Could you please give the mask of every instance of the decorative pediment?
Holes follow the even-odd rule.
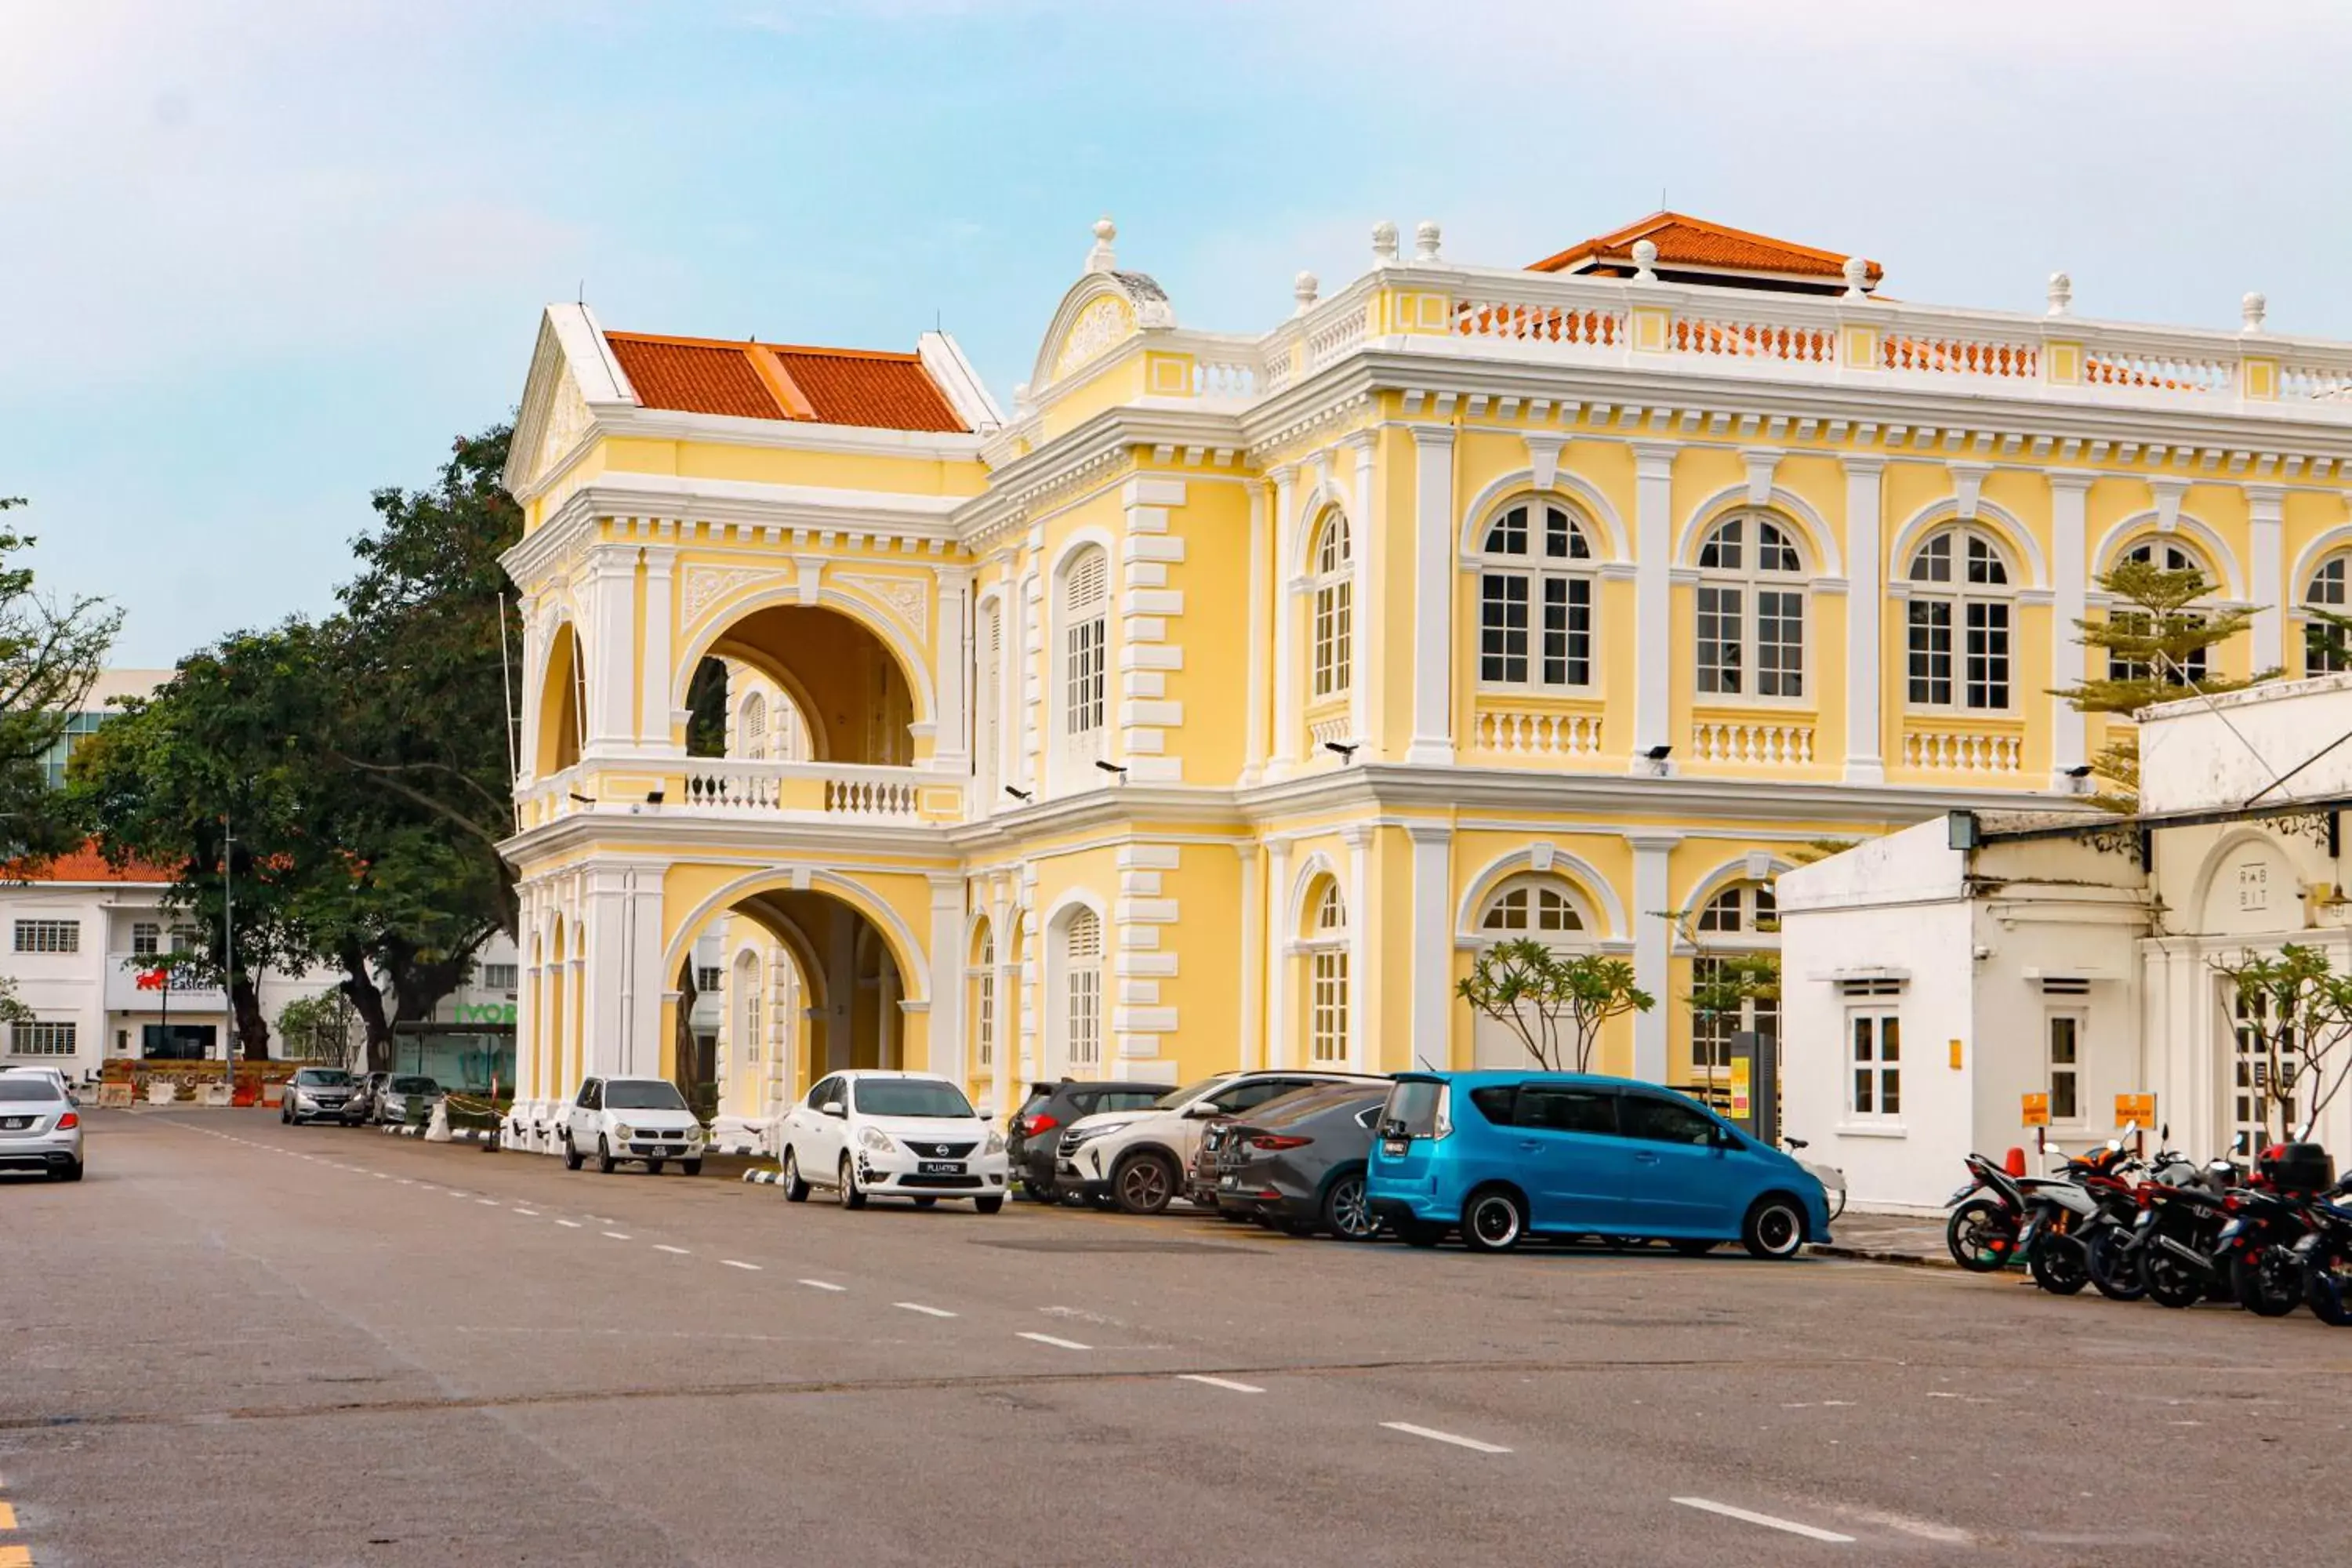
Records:
[[[790,579],[790,574],[780,567],[724,567],[692,563],[685,568],[682,577],[683,620],[686,626],[692,628],[713,605],[732,596],[740,590],[763,583],[779,585]]]
[[[1055,361],[1053,378],[1057,380],[1094,359],[1135,331],[1135,313],[1123,299],[1107,293],[1093,300],[1064,339]]]
[[[1087,261],[1087,271],[1065,296],[1044,338],[1029,385],[1035,393],[1094,363],[1139,332],[1174,328],[1177,320],[1165,290],[1148,274],[1118,269],[1111,245],[1116,229],[1107,218],[1095,226],[1096,244]]]
[[[911,575],[861,574],[835,572],[832,579],[840,585],[850,588],[887,606],[895,616],[919,634],[927,630],[927,597],[924,580]]]
[[[524,496],[593,432],[598,407],[617,410],[635,407],[635,391],[612,358],[599,350],[603,331],[584,304],[557,304],[546,308],[518,417],[503,479],[509,491]]]

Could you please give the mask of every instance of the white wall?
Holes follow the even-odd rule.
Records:
[[[2291,771],[2301,768],[2265,801],[2352,794],[2352,744],[2320,754],[2330,742],[2352,731],[2352,674],[2336,674],[2300,681],[2273,683],[2210,699],[2192,699],[2144,710],[2140,717],[2141,809],[2149,814],[2237,807]]]

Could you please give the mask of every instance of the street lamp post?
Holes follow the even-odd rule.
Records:
[[[225,1015],[223,1033],[224,1049],[224,1082],[227,1099],[234,1103],[235,1004],[234,990],[233,856],[234,838],[228,816],[225,813],[222,864],[224,900],[224,989]]]

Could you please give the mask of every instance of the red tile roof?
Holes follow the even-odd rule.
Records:
[[[608,342],[644,407],[754,418],[814,422],[917,431],[961,432],[968,428],[916,354],[608,332]]]
[[[170,870],[134,860],[118,868],[110,865],[93,845],[87,845],[46,861],[19,861],[0,865],[0,879],[25,882],[143,884],[164,885],[173,880]]]
[[[1659,212],[1612,233],[1589,239],[1530,266],[1529,270],[1575,271],[1594,261],[1631,262],[1632,245],[1645,237],[1657,246],[1659,265],[1840,278],[1847,256],[1748,232],[1673,212]],[[1868,277],[1874,283],[1883,276],[1882,267],[1870,261]]]

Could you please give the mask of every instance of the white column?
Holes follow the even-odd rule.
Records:
[[[2095,474],[2058,469],[2048,474],[2052,505],[2052,567],[2054,593],[2053,618],[2053,689],[2079,685],[2084,675],[2084,649],[2077,638],[2076,623],[2085,617],[2089,564],[2085,531],[2086,495]],[[2051,700],[2053,789],[2063,792],[2074,787],[2064,772],[2087,761],[2084,716],[2062,698],[2053,697]]]
[[[1247,678],[1244,766],[1238,783],[1243,789],[1261,783],[1265,767],[1268,689],[1267,647],[1273,614],[1268,552],[1269,486],[1255,479],[1247,485],[1250,510],[1247,576],[1248,615]]]
[[[1632,752],[1635,757],[1655,746],[1672,743],[1672,637],[1671,606],[1672,538],[1672,468],[1677,447],[1672,444],[1635,443],[1636,476],[1636,710]]]
[[[539,1095],[538,1038],[542,1011],[539,997],[544,955],[534,936],[539,927],[536,891],[528,886],[518,889],[517,953],[520,983],[518,987],[515,1032],[516,1061],[511,1091],[517,1108]]]
[[[927,1059],[925,1070],[949,1077],[961,1085],[968,1082],[970,1052],[964,1031],[965,962],[963,941],[966,899],[964,880],[960,873],[935,873],[930,877],[931,909]]]
[[[1297,769],[1299,757],[1301,679],[1298,666],[1296,598],[1299,586],[1291,558],[1291,536],[1297,473],[1293,467],[1283,464],[1271,471],[1276,482],[1275,513],[1272,529],[1274,593],[1271,605],[1275,619],[1274,730],[1269,776],[1280,779]]]
[[[586,741],[583,751],[591,757],[626,756],[635,747],[635,673],[633,666],[637,547],[605,547],[594,551],[587,589],[582,654],[587,675]]]
[[[1877,784],[1884,781],[1881,653],[1883,647],[1882,616],[1885,599],[1882,534],[1882,458],[1850,457],[1843,459],[1849,587],[1847,608],[1846,754],[1844,782],[1850,784]]]
[[[2288,624],[2284,606],[2292,601],[2295,586],[2284,582],[2282,561],[2284,487],[2249,484],[2244,491],[2249,506],[2250,547],[2246,595],[2253,604],[2252,666],[2254,670],[2286,667],[2285,629]]]
[[[1001,1116],[1014,1107],[1013,1089],[1020,1047],[1021,994],[1019,966],[1010,957],[1018,942],[1018,933],[1011,927],[1012,908],[1001,896],[990,914],[990,928],[995,938],[995,962],[993,1010],[992,1079],[997,1110]]]
[[[1240,860],[1241,891],[1240,918],[1241,971],[1238,1065],[1245,1070],[1261,1066],[1263,1044],[1263,979],[1264,975],[1262,860],[1260,847],[1253,840],[1234,845]]]
[[[515,755],[515,785],[520,786],[536,779],[541,721],[540,693],[543,683],[541,659],[544,650],[541,643],[532,601],[525,599],[519,607],[522,629],[520,657],[521,685],[520,728]]]
[[[1451,922],[1450,826],[1409,822],[1405,827],[1412,845],[1412,879],[1411,1014],[1411,1056],[1402,1066],[1451,1068],[1450,1024],[1453,1010],[1452,958],[1454,949]]]
[[[1276,840],[1267,846],[1265,950],[1267,963],[1265,1066],[1270,1068],[1289,1066],[1289,1047],[1292,1029],[1287,996],[1289,970],[1288,957],[1295,933],[1286,928],[1285,918],[1289,892],[1290,848],[1286,841]]]
[[[1373,500],[1373,466],[1377,433],[1366,430],[1349,436],[1344,442],[1355,451],[1351,552],[1351,663],[1349,694],[1349,742],[1368,747],[1368,754],[1382,753],[1384,748],[1372,746],[1371,717],[1374,710],[1375,683],[1381,680],[1381,643],[1370,629],[1383,624],[1373,582],[1374,562],[1383,538]]]
[[[1633,921],[1636,984],[1654,998],[1656,1005],[1647,1012],[1635,1014],[1633,1077],[1654,1082],[1666,1081],[1670,1015],[1675,1004],[1670,986],[1671,926],[1659,913],[1670,909],[1670,854],[1683,836],[1673,832],[1627,833],[1626,837],[1634,853],[1633,898],[1628,908]]]
[[[969,630],[971,574],[966,569],[949,567],[936,571],[936,599],[937,654],[934,664],[937,707],[932,764],[939,771],[961,774],[970,769],[972,741],[967,692],[969,668],[973,650]]]
[[[1451,765],[1454,756],[1454,723],[1451,707],[1454,676],[1456,524],[1454,512],[1454,447],[1455,432],[1452,426],[1412,426],[1415,455],[1412,731],[1404,760],[1417,765]],[[1357,612],[1360,627],[1375,624],[1360,604]]]
[[[639,686],[637,742],[641,750],[667,753],[673,752],[673,588],[676,549],[669,546],[648,546],[644,552],[644,632]]]
[[[1045,681],[1043,588],[1038,573],[1033,569],[1023,575],[1017,598],[1017,674],[1013,686],[1019,697],[1016,709],[1021,741],[1017,784],[1025,791],[1035,794],[1045,774],[1044,757],[1045,725],[1043,705]]]
[[[1352,823],[1342,829],[1341,837],[1347,850],[1348,947],[1348,1029],[1345,1042],[1349,1071],[1368,1071],[1366,1048],[1367,933],[1370,921],[1368,893],[1368,847],[1372,829]]]
[[[664,991],[660,947],[662,866],[657,862],[600,860],[589,864],[580,921],[586,943],[579,1019],[585,1048],[585,1072],[604,1075],[657,1076],[659,1069],[661,1004]]]

